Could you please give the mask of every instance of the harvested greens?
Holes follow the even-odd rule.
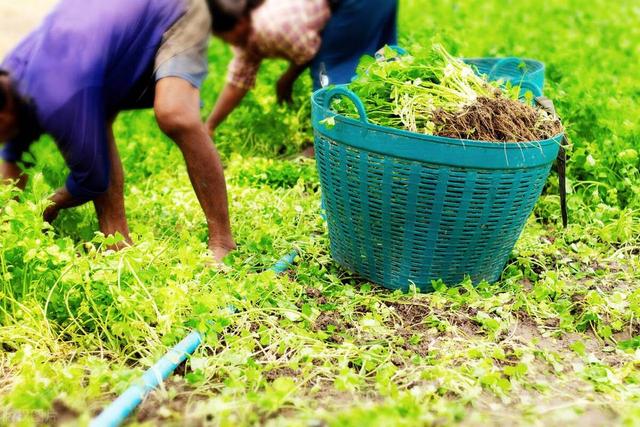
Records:
[[[363,101],[370,120],[374,124],[426,134],[473,140],[501,142],[525,142],[549,139],[563,132],[560,121],[543,110],[518,101],[519,88],[501,88],[498,83],[488,81],[483,77],[477,75],[471,67],[453,56],[440,44],[435,44],[432,48],[414,55],[401,55],[391,48],[385,48],[383,58],[364,57],[358,67],[357,76],[349,87]],[[338,100],[332,106],[339,114],[355,117],[349,101]]]

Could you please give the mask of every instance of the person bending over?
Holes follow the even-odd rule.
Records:
[[[364,55],[373,55],[383,46],[397,44],[397,22],[398,0],[207,0],[213,17],[213,31],[215,35],[233,46],[234,58],[229,65],[227,81],[207,122],[208,131],[213,134],[217,128],[239,104],[255,83],[261,61],[266,58],[284,58],[290,62],[289,68],[279,80],[276,87],[278,102],[291,102],[293,84],[306,69],[310,69],[315,89],[319,89],[324,83],[339,84],[349,83],[355,72],[360,59]]]
[[[13,180],[23,189],[27,180],[19,166],[22,156],[43,133],[51,134],[71,171],[66,182],[57,190],[44,214],[44,219],[51,223],[62,210],[94,201],[101,231],[106,235],[121,234],[129,241],[129,231],[125,213],[123,169],[114,138],[112,124],[121,110],[153,107],[160,129],[174,141],[182,152],[193,187],[206,216],[209,233],[209,247],[215,260],[219,261],[235,247],[229,220],[226,186],[221,160],[200,117],[200,87],[207,73],[207,47],[211,32],[211,17],[205,0],[62,0],[40,26],[16,47],[0,66],[0,141],[6,142],[1,152],[0,175],[5,180]]]

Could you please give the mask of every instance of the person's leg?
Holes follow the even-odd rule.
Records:
[[[94,204],[98,219],[101,232],[105,235],[108,236],[118,233],[125,237],[127,245],[131,243],[126,216],[124,196],[124,173],[121,161],[116,144],[113,129],[115,118],[110,120],[107,126],[110,162],[111,163],[109,187],[107,191],[94,200]],[[118,245],[115,249],[118,249],[126,245]]]
[[[160,129],[177,144],[184,157],[192,184],[207,219],[209,234],[209,247],[216,261],[221,261],[228,253],[236,248],[235,242],[232,235],[229,217],[226,185],[222,163],[218,153],[213,144],[200,117],[200,91],[186,80],[175,77],[167,77],[159,80],[156,85],[155,112]]]

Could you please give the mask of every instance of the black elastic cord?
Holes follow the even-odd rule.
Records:
[[[567,228],[568,224],[567,190],[566,187],[566,151],[565,147],[569,144],[567,137],[564,134],[557,158],[557,171],[559,179],[559,186],[561,210],[562,222],[564,228]],[[543,96],[535,98],[537,104],[547,112],[560,120],[552,100]]]
[[[559,179],[559,187],[561,207],[561,211],[563,227],[567,229],[568,223],[567,193],[566,184],[566,155],[565,144],[569,143],[565,136],[559,150],[557,161],[557,167]]]

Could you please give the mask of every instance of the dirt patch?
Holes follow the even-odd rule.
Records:
[[[78,418],[79,413],[65,404],[62,400],[57,399],[53,401],[51,418],[48,421],[52,424],[50,425],[59,426],[66,425],[72,422]]]
[[[292,268],[290,269],[289,269],[283,273],[282,272],[282,276],[287,277],[290,281],[295,282],[297,281],[298,275],[294,268],[293,270]]]
[[[315,301],[318,305],[322,305],[327,304],[327,298],[323,296],[322,292],[318,289],[314,288],[306,288],[305,290],[305,294],[308,299],[315,300]]]
[[[518,426],[541,425],[552,427],[576,426],[585,427],[593,427],[617,425],[619,416],[606,402],[576,400],[570,393],[580,393],[570,388],[563,387],[555,391],[556,395],[548,396],[533,395],[524,391],[520,391],[520,397],[528,396],[535,399],[535,406],[523,411],[521,404],[515,401],[510,404],[506,404],[501,400],[484,396],[470,411],[483,414],[488,418],[481,423],[473,422],[464,424],[470,426]],[[501,407],[501,411],[496,411],[495,407]]]
[[[145,422],[154,425],[167,425],[198,426],[203,425],[205,420],[196,420],[189,416],[188,410],[193,402],[209,400],[210,396],[200,396],[194,393],[194,389],[181,377],[176,376],[171,378],[166,381],[162,390],[158,390],[151,394],[140,406],[135,416],[137,421],[141,423]]]
[[[472,318],[478,313],[472,308],[468,308],[466,314],[459,311],[449,311],[445,309],[435,310],[426,305],[413,302],[386,302],[387,307],[391,308],[399,318],[401,326],[408,328],[414,331],[423,331],[434,328],[426,323],[428,319],[445,322],[456,328],[458,332],[468,336],[482,334],[481,328]],[[399,319],[392,319],[393,322]]]
[[[416,331],[412,329],[397,329],[395,333],[402,338],[402,344],[399,346],[405,350],[410,351],[423,357],[428,355],[433,349],[435,344],[434,340],[427,340],[424,335],[420,336],[420,334],[416,334]],[[399,367],[403,367],[407,365],[408,361],[402,358],[395,357],[391,360],[394,365]],[[419,340],[415,341],[414,338],[417,335],[419,336]]]
[[[403,339],[399,347],[424,357],[430,355],[440,347],[439,340],[445,338],[482,336],[483,332],[481,328],[472,318],[476,314],[474,309],[469,309],[468,313],[457,311],[448,311],[444,309],[435,310],[427,305],[416,302],[409,301],[407,302],[388,302],[384,303],[394,312],[387,321],[387,325],[395,330],[395,334]],[[397,366],[403,366],[406,362],[399,360],[391,360]]]
[[[516,313],[517,322],[509,335],[525,344],[537,342],[538,346],[546,350],[561,353],[571,351],[571,345],[577,341],[582,341],[585,345],[585,350],[599,358],[606,358],[610,354],[604,351],[605,346],[603,342],[591,333],[580,334],[576,333],[561,333],[554,336],[548,336],[541,331],[546,325],[537,325],[526,313],[518,312]]]
[[[265,372],[265,378],[271,382],[279,378],[284,377],[289,377],[296,378],[300,376],[301,372],[298,370],[294,370],[288,367],[280,367]]]
[[[582,361],[583,357],[572,348],[579,342],[584,346],[584,354],[590,359],[594,358],[604,364],[614,368],[622,366],[629,361],[615,348],[614,343],[609,343],[596,336],[594,332],[590,330],[584,333],[566,332],[558,332],[551,336],[544,333],[545,326],[536,324],[532,319],[520,313],[518,317],[518,322],[509,334],[510,338],[524,345],[530,345],[534,342],[536,347],[548,354],[554,353],[560,355],[563,360],[562,364],[565,370],[571,371],[571,362]]]
[[[305,293],[308,298],[317,299],[321,297],[322,296],[322,292],[319,290],[315,288],[306,288],[305,291]]]
[[[333,332],[340,332],[352,326],[349,322],[345,321],[340,314],[336,311],[323,311],[318,317],[315,321],[313,325],[313,330],[317,332],[318,331],[329,331],[330,327],[333,327]]]
[[[416,328],[414,327],[424,326],[423,323],[428,316],[432,314],[432,310],[428,307],[424,305],[399,303],[394,302],[392,303],[386,303],[387,306],[394,309],[395,313],[402,319],[403,324],[409,327]]]

